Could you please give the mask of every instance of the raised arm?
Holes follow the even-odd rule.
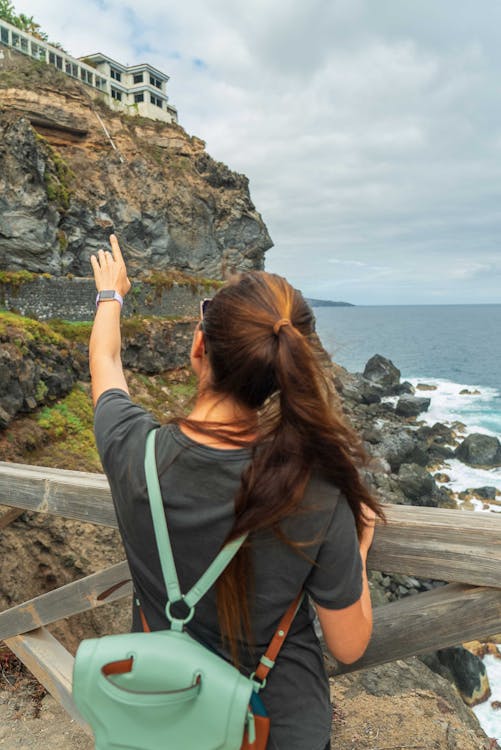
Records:
[[[89,362],[92,384],[92,394],[94,406],[102,392],[112,388],[117,388],[129,393],[121,362],[121,344],[120,323],[121,301],[110,294],[98,302],[96,313],[89,344]],[[91,263],[98,292],[116,292],[123,299],[128,292],[131,286],[117,238],[111,234],[110,241],[112,252],[99,250],[97,256],[91,255]]]

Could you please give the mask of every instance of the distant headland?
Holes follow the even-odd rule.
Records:
[[[307,300],[311,307],[323,307],[346,306],[356,306],[351,303],[342,301],[321,300],[317,299],[309,298]]]

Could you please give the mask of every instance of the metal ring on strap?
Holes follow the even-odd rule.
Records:
[[[171,604],[176,604],[177,602],[168,601],[166,605],[165,610],[166,616],[170,623],[186,624],[193,618],[195,610],[194,606],[189,606],[189,611],[186,617],[182,618],[174,617],[171,612]],[[178,601],[184,601],[184,596]]]

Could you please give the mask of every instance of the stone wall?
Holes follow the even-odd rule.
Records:
[[[85,321],[92,320],[94,315],[96,291],[93,278],[40,277],[20,283],[0,283],[0,305],[7,310],[42,320],[57,318],[73,321]],[[124,303],[123,314],[126,318],[134,315],[168,317],[191,317],[198,316],[200,298],[214,295],[214,291],[205,289],[202,285],[198,287],[175,283],[169,288],[156,287],[145,282],[135,282]]]

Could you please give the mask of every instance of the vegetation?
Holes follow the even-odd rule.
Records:
[[[34,20],[33,16],[27,16],[23,13],[17,14],[13,5],[9,0],[0,0],[0,18],[23,31],[24,31],[39,39],[52,45],[64,51],[60,44],[49,41],[48,35],[43,31],[38,23]]]
[[[68,341],[81,344],[88,344],[93,323],[92,321],[70,321],[58,319],[52,319],[49,324],[52,330]]]
[[[224,284],[222,281],[208,278],[189,275],[177,270],[171,270],[169,271],[152,271],[143,276],[141,280],[153,286],[156,297],[161,297],[163,291],[171,289],[175,284],[190,287],[193,293],[197,293],[202,290],[206,293],[214,292]]]
[[[52,168],[45,171],[44,177],[48,199],[52,202],[56,203],[61,210],[66,211],[69,207],[71,198],[73,191],[72,184],[75,179],[75,174],[60,155],[42,136],[38,135],[39,138],[44,140],[49,152],[49,163]],[[61,251],[63,253],[67,246],[66,236],[63,232],[58,238]]]
[[[53,458],[60,461],[59,465],[69,468],[76,468],[84,464],[88,470],[101,471],[100,463],[95,446],[93,430],[93,411],[91,399],[86,389],[81,385],[76,385],[68,395],[53,406],[43,408],[35,417],[37,424],[46,431],[50,441],[50,452]]]
[[[20,348],[25,348],[28,342],[33,341],[43,344],[51,344],[60,347],[66,343],[64,338],[49,325],[41,321],[19,315],[15,313],[6,311],[0,312],[0,338],[11,340]]]
[[[18,289],[22,284],[30,282],[37,278],[37,274],[25,270],[15,271],[4,271],[0,270],[0,284],[8,284],[15,289]]]

